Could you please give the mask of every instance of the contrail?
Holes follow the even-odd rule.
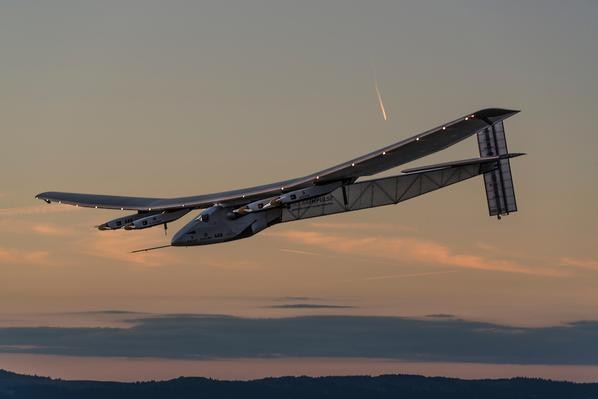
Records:
[[[387,121],[387,115],[383,102],[380,91],[378,85],[377,78],[375,81],[375,88],[379,104],[381,112],[385,121]]]
[[[407,278],[418,277],[430,276],[434,275],[454,273],[461,271],[459,270],[450,270],[446,271],[426,272],[419,273],[403,274],[391,275],[377,276],[365,278],[364,280],[372,281],[372,280],[395,279]]]

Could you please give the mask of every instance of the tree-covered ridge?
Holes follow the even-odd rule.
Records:
[[[290,377],[270,378],[248,381],[222,381],[198,377],[183,377],[167,381],[155,381],[130,383],[89,381],[68,381],[43,377],[22,375],[0,370],[0,398],[20,399],[51,398],[67,399],[72,398],[129,398],[228,398],[355,398],[457,398],[461,399],[474,398],[511,398],[515,399],[532,398],[598,398],[598,383],[584,384],[537,379],[521,378],[486,380],[464,380],[451,378],[402,375],[323,377]]]

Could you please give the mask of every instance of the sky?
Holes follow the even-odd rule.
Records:
[[[214,315],[252,321],[271,334],[270,318],[300,323],[302,317],[388,317],[393,327],[380,326],[380,331],[401,331],[393,322],[426,320],[416,328],[441,328],[440,321],[461,326],[455,342],[469,342],[468,328],[510,328],[563,334],[562,325],[597,339],[598,301],[598,201],[595,115],[598,91],[595,69],[598,59],[598,4],[590,0],[505,2],[462,0],[438,1],[149,1],[134,0],[121,2],[3,2],[0,6],[0,324],[0,367],[31,371],[47,355],[44,371],[56,376],[73,376],[82,359],[128,358],[127,352],[101,353],[90,343],[87,353],[32,350],[56,339],[51,328],[41,337],[35,327],[65,327],[84,341],[89,328],[143,329],[155,317],[188,326],[179,315]],[[398,205],[275,226],[249,239],[209,246],[129,254],[131,250],[169,243],[171,235],[196,213],[169,225],[168,237],[161,229],[98,232],[94,226],[127,213],[44,204],[33,197],[42,191],[64,191],[159,197],[171,197],[216,192],[307,175],[489,106],[523,111],[505,122],[510,151],[528,153],[511,161],[519,211],[500,220],[488,217],[483,182],[479,177]],[[561,353],[554,356],[498,359],[480,349],[473,361],[458,353],[443,357],[436,351],[418,362],[475,362],[489,365],[535,364],[551,370],[550,377],[584,375],[589,373],[564,367],[597,367],[598,354],[588,350],[584,360]],[[478,156],[474,138],[402,168]],[[317,349],[306,357],[330,362],[357,357],[384,358],[384,340],[369,352],[352,354],[350,340],[336,354]],[[13,328],[32,328],[29,342],[12,342]],[[296,359],[295,340],[271,350]],[[142,356],[172,361],[180,358],[140,349]],[[388,351],[396,361],[413,362],[410,354]],[[587,342],[564,334],[559,342],[575,341],[582,352]],[[280,366],[260,366],[266,376]],[[511,365],[494,375],[521,370]],[[231,358],[224,353],[212,353],[213,359]],[[256,362],[262,357],[235,352]],[[361,371],[382,370],[369,363]],[[447,366],[429,371],[446,375]],[[64,368],[52,370],[58,356]],[[155,376],[151,371],[126,378]],[[247,360],[233,363],[246,368]],[[176,371],[204,370],[181,367]]]

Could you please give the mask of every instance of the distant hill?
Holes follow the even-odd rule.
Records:
[[[500,398],[540,398],[544,399],[557,398],[598,398],[598,383],[587,384],[523,378],[487,380],[464,380],[451,378],[429,377],[410,375],[385,375],[376,377],[360,376],[326,377],[289,377],[271,378],[249,381],[222,381],[197,377],[183,377],[167,381],[157,381],[130,383],[89,381],[66,381],[44,377],[20,375],[0,369],[0,399],[39,398],[52,399],[87,398],[133,399],[174,398],[342,398],[483,398],[487,399]]]

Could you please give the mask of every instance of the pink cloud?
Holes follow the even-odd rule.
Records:
[[[565,257],[560,259],[563,265],[592,270],[598,271],[598,260],[586,258],[581,259],[579,258],[571,258]]]
[[[0,219],[0,233],[19,234],[25,234],[29,235],[33,233],[46,236],[54,236],[61,237],[73,235],[75,232],[75,227],[66,227],[61,225],[46,223],[39,223],[37,219],[32,221],[28,220]]]
[[[81,208],[70,206],[60,206],[42,205],[37,206],[23,207],[4,208],[0,208],[0,218],[5,218],[19,216],[35,215],[39,214],[58,213],[75,211]]]
[[[205,266],[210,267],[218,268],[228,270],[238,270],[242,271],[251,270],[258,270],[262,268],[262,266],[259,262],[246,259],[233,259],[225,258],[217,259],[213,258],[208,260],[201,260],[200,263]]]
[[[449,274],[459,272],[459,270],[447,270],[445,271],[428,272],[416,273],[396,274],[394,275],[374,276],[366,278],[363,280],[371,281],[375,280],[398,279],[408,278],[423,277],[442,274]]]
[[[313,222],[309,224],[316,229],[326,229],[343,231],[352,230],[375,230],[406,231],[415,231],[416,229],[410,226],[387,223],[375,222],[371,223],[365,222]]]
[[[328,234],[312,231],[296,231],[285,231],[271,234],[293,243],[302,244],[325,249],[337,253],[389,259],[405,262],[415,262],[472,269],[550,276],[562,276],[568,274],[560,270],[542,267],[534,267],[510,260],[491,258],[474,254],[457,253],[445,245],[432,241],[411,237],[354,237],[338,234]]]
[[[175,248],[167,248],[144,252],[134,253],[130,252],[134,250],[164,245],[169,244],[164,242],[163,234],[160,230],[156,231],[136,231],[116,230],[114,231],[100,231],[90,232],[81,240],[77,243],[77,247],[86,255],[118,261],[140,266],[155,267],[180,263],[180,259],[175,253]]]
[[[321,255],[320,254],[313,252],[300,250],[287,248],[281,248],[280,251],[290,253],[302,255],[313,256]]]
[[[49,263],[49,252],[45,251],[30,251],[2,248],[0,246],[0,262],[7,264],[22,264],[45,265]]]
[[[35,224],[31,226],[31,230],[36,233],[43,235],[50,236],[68,236],[73,234],[73,231],[64,227],[48,224]]]

